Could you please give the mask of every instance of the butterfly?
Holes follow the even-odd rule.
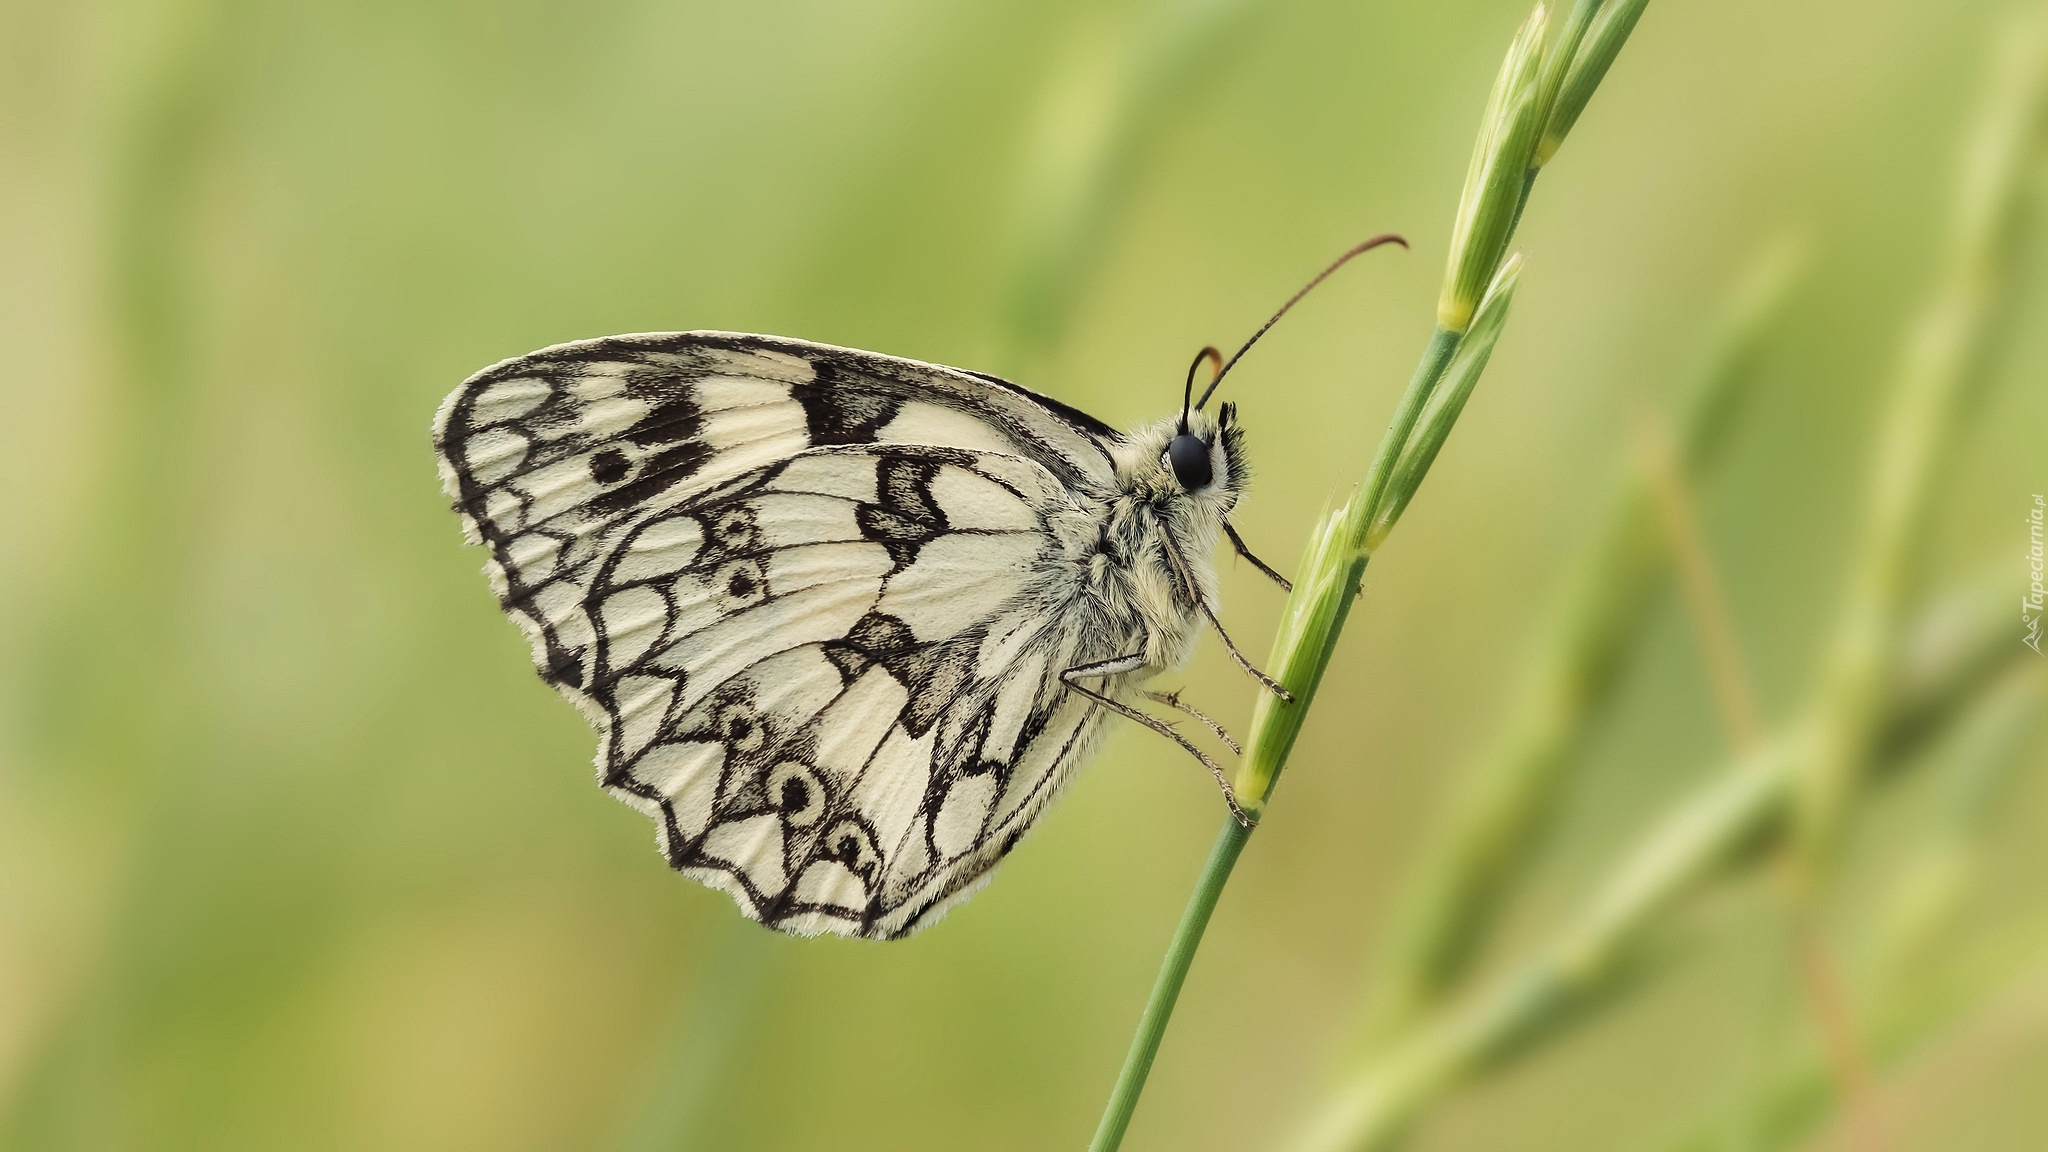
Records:
[[[1058,401],[993,376],[868,352],[771,336],[701,331],[616,336],[555,346],[494,365],[465,380],[441,405],[432,428],[441,476],[468,540],[489,550],[485,573],[503,609],[527,635],[540,676],[581,710],[600,734],[597,771],[603,788],[656,822],[658,847],[673,869],[732,896],[746,916],[784,932],[896,939],[928,925],[987,881],[1120,715],[1171,738],[1208,767],[1241,821],[1227,778],[1208,754],[1140,706],[1144,699],[1193,716],[1237,750],[1220,725],[1145,681],[1186,664],[1206,626],[1268,691],[1287,693],[1240,654],[1220,625],[1212,554],[1223,538],[1284,588],[1288,581],[1252,554],[1228,518],[1248,484],[1243,432],[1231,403],[1203,411],[1230,362],[1206,347],[1188,370],[1180,415],[1125,433]],[[1216,371],[1199,402],[1192,400],[1195,372],[1206,362]]]

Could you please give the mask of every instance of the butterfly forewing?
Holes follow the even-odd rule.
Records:
[[[785,930],[895,937],[926,923],[985,876],[1057,790],[1099,726],[1091,704],[1060,689],[1061,669],[1111,656],[1125,636],[1059,627],[1110,471],[1111,431],[1084,416],[999,381],[888,357],[771,338],[706,333],[616,338],[554,348],[480,372],[444,403],[435,431],[445,480],[506,610],[528,633],[540,672],[598,725],[603,784],[657,820],[662,850],[678,870],[733,894],[748,914]]]

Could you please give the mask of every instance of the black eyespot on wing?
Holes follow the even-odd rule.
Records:
[[[737,613],[758,605],[771,594],[762,560],[750,557],[733,560],[710,574],[709,583],[717,592],[716,600],[719,611],[725,614]]]
[[[769,772],[766,783],[766,794],[769,805],[781,813],[785,823],[795,828],[807,827],[815,823],[824,813],[829,797],[827,788],[811,768],[799,759],[783,760]]]
[[[759,544],[760,533],[757,514],[752,507],[743,504],[723,510],[711,524],[708,538],[714,540],[720,548],[729,553],[738,553],[755,547]]]
[[[770,741],[771,733],[749,698],[743,694],[735,694],[735,698],[718,710],[714,717],[714,729],[722,739],[730,757],[748,757],[760,752]]]
[[[874,845],[874,835],[858,818],[842,818],[826,830],[821,840],[819,854],[824,859],[837,861],[861,878],[864,885],[871,889],[876,882],[882,863],[881,858]]]
[[[1167,456],[1176,478],[1184,489],[1192,491],[1208,486],[1214,480],[1210,456],[1210,445],[1193,433],[1183,432],[1173,438],[1168,447]]]
[[[601,484],[609,485],[614,484],[625,478],[632,466],[624,453],[615,448],[603,450],[593,455],[590,460],[590,472],[594,480]]]

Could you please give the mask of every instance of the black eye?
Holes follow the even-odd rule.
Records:
[[[1213,478],[1209,446],[1200,437],[1184,432],[1173,438],[1168,447],[1167,455],[1177,480],[1186,489],[1191,491],[1208,486]]]

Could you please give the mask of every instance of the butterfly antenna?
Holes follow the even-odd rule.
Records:
[[[1223,359],[1219,350],[1212,346],[1205,346],[1197,354],[1188,368],[1184,390],[1184,402],[1179,424],[1179,432],[1186,433],[1189,427],[1190,400],[1192,396],[1192,387],[1196,370],[1206,361],[1210,362],[1215,372],[1209,390],[1213,390],[1215,380],[1220,379],[1223,363]],[[1209,396],[1205,390],[1204,401]]]
[[[1405,249],[1409,247],[1405,239],[1398,234],[1388,233],[1373,237],[1349,249],[1326,267],[1284,303],[1218,370],[1208,387],[1192,407],[1198,410],[1204,406],[1224,377],[1255,343],[1269,330],[1299,301],[1350,260],[1368,251],[1389,243],[1398,244]],[[1191,384],[1193,369],[1191,365],[1189,378]],[[1198,355],[1196,364],[1203,358]],[[1184,402],[1184,426],[1186,406]]]

